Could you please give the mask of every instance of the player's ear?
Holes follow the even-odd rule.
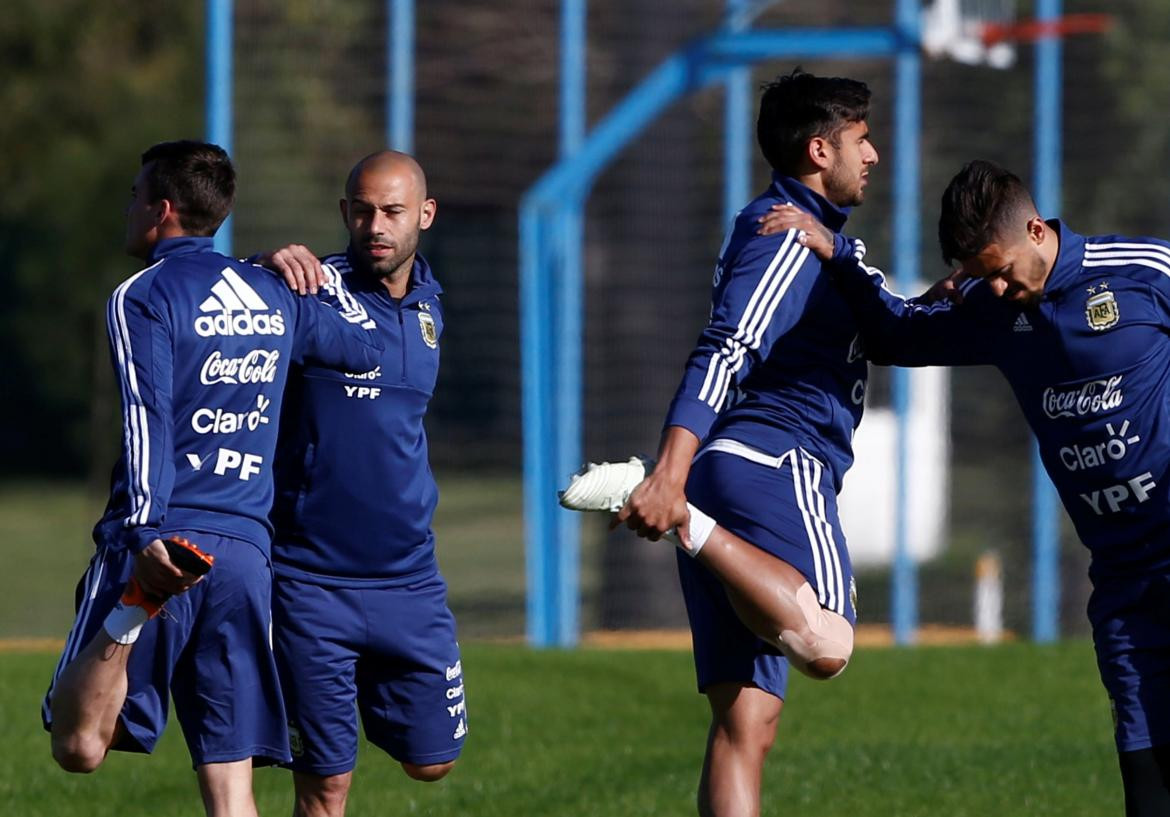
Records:
[[[420,218],[420,229],[423,230],[429,229],[433,222],[437,211],[437,203],[435,199],[428,198],[422,203]]]
[[[152,216],[155,228],[161,226],[169,220],[179,222],[178,212],[171,201],[165,198],[158,200],[151,205],[152,209]]]
[[[809,140],[806,149],[806,156],[813,166],[819,170],[824,170],[830,167],[832,163],[832,147],[828,139],[820,136],[815,136]]]
[[[341,198],[339,201],[339,208],[342,218],[344,227],[345,225],[348,229],[348,202],[346,198]]]
[[[1029,238],[1034,244],[1039,245],[1044,242],[1045,236],[1046,225],[1042,217],[1038,215],[1035,215],[1027,221],[1026,230]]]

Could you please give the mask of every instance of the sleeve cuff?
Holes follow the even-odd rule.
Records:
[[[854,242],[844,235],[837,232],[834,236],[834,249],[832,259],[833,262],[845,262],[854,260]]]
[[[126,541],[128,550],[135,555],[141,552],[153,541],[161,538],[160,532],[155,528],[150,528],[138,527],[127,531]]]
[[[680,394],[675,397],[670,406],[663,427],[680,426],[693,433],[701,441],[705,439],[717,416],[717,412],[713,410],[707,404],[687,395]]]

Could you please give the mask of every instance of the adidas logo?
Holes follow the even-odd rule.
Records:
[[[457,740],[464,737],[467,732],[465,721],[461,718],[452,736],[452,739]]]
[[[1013,325],[1013,332],[1029,332],[1033,331],[1033,327],[1027,319],[1025,314],[1020,313]]]
[[[252,287],[232,268],[226,267],[220,272],[221,278],[211,288],[211,295],[199,305],[200,312],[207,313],[195,319],[194,328],[199,337],[226,336],[275,335],[280,336],[285,333],[284,319],[279,310],[274,314],[268,314],[270,308]]]

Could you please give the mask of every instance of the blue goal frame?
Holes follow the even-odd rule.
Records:
[[[601,171],[671,102],[720,80],[728,81],[725,209],[743,204],[746,119],[743,115],[742,67],[762,60],[795,57],[883,57],[895,60],[893,263],[896,282],[910,282],[919,278],[920,202],[921,58],[920,5],[918,0],[896,0],[894,25],[882,27],[747,30],[744,19],[745,0],[729,0],[728,25],[672,54],[645,78],[584,138],[584,0],[564,0],[562,7],[561,159],[524,194],[519,213],[520,289],[528,642],[536,646],[573,646],[579,639],[580,518],[558,507],[555,491],[581,463],[583,280],[583,215],[586,198]],[[898,644],[913,643],[917,626],[917,568],[909,553],[907,492],[909,377],[905,370],[893,370],[893,405],[898,418],[895,548],[891,593],[894,637]],[[1058,215],[1060,194],[1060,41],[1051,37],[1039,43],[1036,62],[1035,193],[1042,213]],[[1034,525],[1033,636],[1037,641],[1054,641],[1058,632],[1059,585],[1058,578],[1059,533],[1053,490],[1039,462],[1034,460]],[[1037,0],[1038,20],[1060,16],[1061,0]]]

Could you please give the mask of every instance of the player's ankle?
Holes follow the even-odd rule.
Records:
[[[125,605],[120,601],[106,618],[103,627],[105,631],[116,644],[129,645],[135,643],[139,636],[144,625],[151,617],[148,611],[140,605]]]
[[[128,581],[125,589],[117,604],[107,617],[102,626],[114,642],[124,645],[133,644],[137,639],[144,624],[157,614],[164,600],[149,596],[133,576]]]
[[[689,547],[683,544],[680,537],[677,541],[679,547],[692,558],[696,556],[707,542],[716,524],[715,520],[692,504],[688,502],[687,506],[689,514],[688,533],[690,542]]]

